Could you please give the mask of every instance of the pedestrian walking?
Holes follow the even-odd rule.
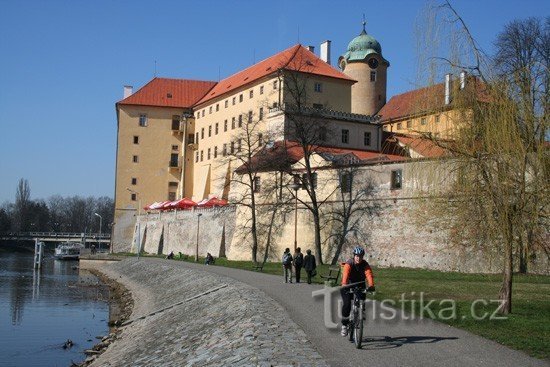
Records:
[[[295,251],[294,257],[294,261],[295,275],[296,283],[300,283],[301,273],[301,269],[303,265],[303,262],[304,258],[300,247],[297,247]]]
[[[282,262],[284,273],[285,283],[292,283],[292,255],[289,248],[286,248],[282,257]]]
[[[316,273],[316,261],[315,256],[311,254],[311,250],[309,248],[306,252],[306,255],[303,262],[303,265],[307,275],[307,283],[311,285],[312,278]]]

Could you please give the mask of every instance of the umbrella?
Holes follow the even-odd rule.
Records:
[[[197,205],[198,204],[188,198],[182,198],[182,199],[175,201],[170,204],[170,208],[175,209],[188,209]]]
[[[224,206],[228,204],[226,200],[220,199],[217,198],[217,197],[213,197],[209,199],[205,199],[198,203],[197,205],[203,207],[209,207]]]

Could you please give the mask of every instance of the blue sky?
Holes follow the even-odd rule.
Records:
[[[23,177],[29,180],[32,198],[46,198],[52,195],[114,196],[114,184],[116,141],[116,123],[115,102],[121,99],[124,85],[142,86],[155,75],[162,77],[217,80],[219,74],[223,78],[299,42],[305,45],[315,45],[317,53],[322,40],[331,39],[333,63],[345,50],[348,42],[361,31],[362,13],[366,15],[367,29],[382,45],[384,57],[392,63],[388,73],[388,97],[411,89],[416,77],[414,25],[426,2],[421,0],[353,1],[119,1],[58,1],[0,0],[0,202],[13,201],[18,180]],[[514,19],[550,15],[550,2],[541,0],[476,0],[456,1],[452,3],[467,23],[480,45],[491,54],[492,43],[505,24]]]

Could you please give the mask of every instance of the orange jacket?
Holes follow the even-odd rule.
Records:
[[[354,260],[352,259],[344,263],[343,262],[343,267],[342,286],[348,285],[352,283],[362,282],[366,280],[371,288],[374,286],[374,282],[373,273],[371,268],[369,264],[364,259],[358,264],[354,264]]]

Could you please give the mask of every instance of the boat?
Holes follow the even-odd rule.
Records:
[[[78,260],[80,256],[82,246],[80,243],[70,242],[63,242],[58,245],[55,249],[55,258],[61,260]]]

